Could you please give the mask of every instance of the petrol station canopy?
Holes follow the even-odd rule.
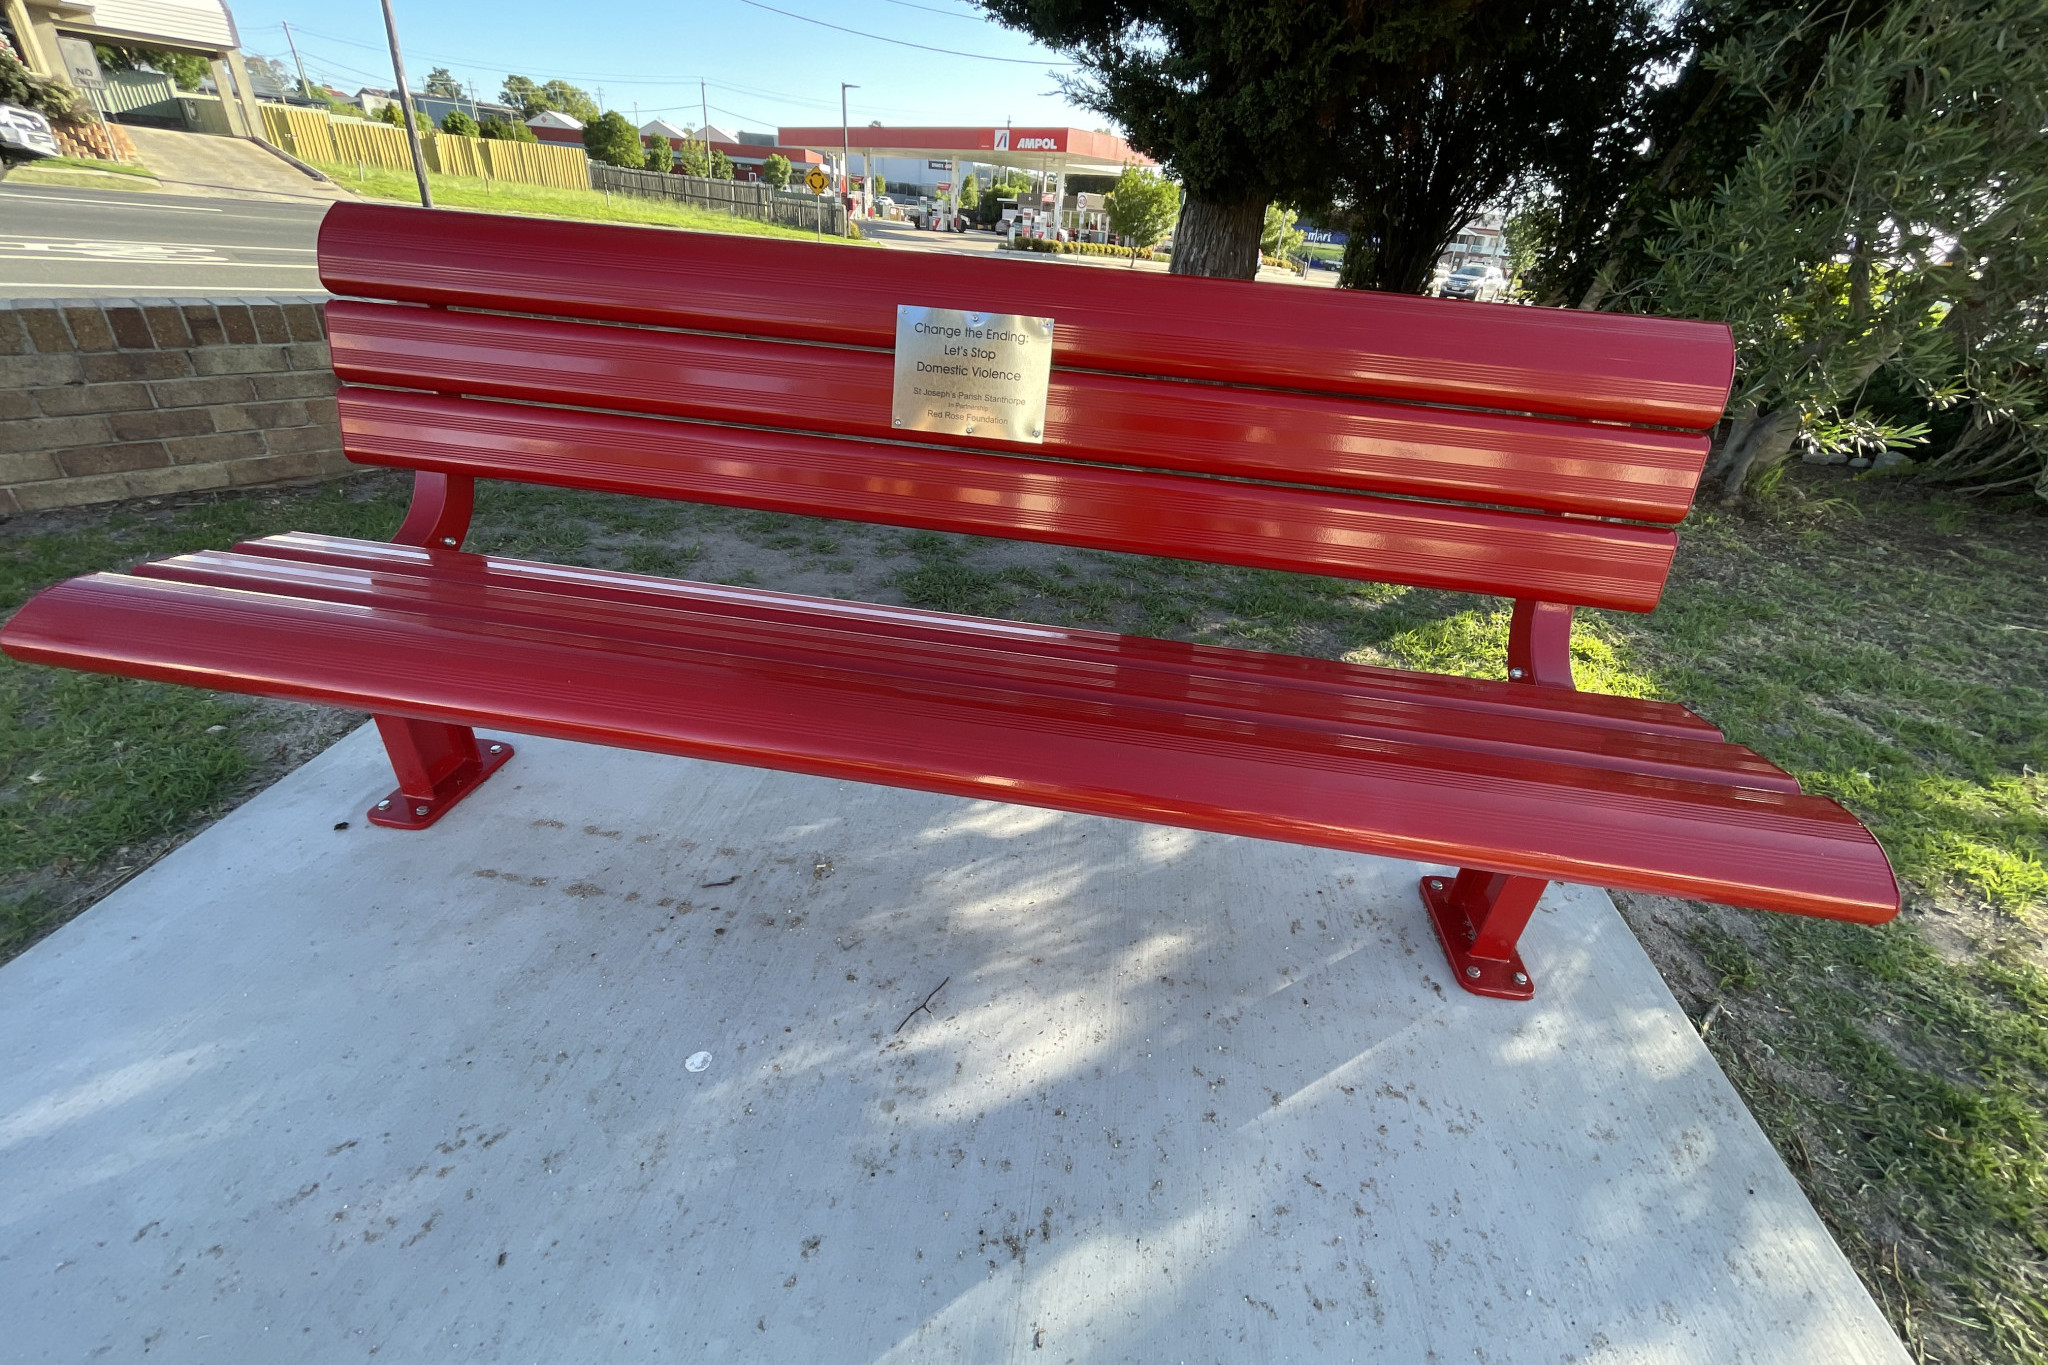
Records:
[[[1118,175],[1126,166],[1156,167],[1157,163],[1112,134],[1062,127],[895,127],[871,126],[785,127],[778,130],[779,144],[837,153],[842,147],[872,157],[930,158],[1019,167],[1053,175]]]

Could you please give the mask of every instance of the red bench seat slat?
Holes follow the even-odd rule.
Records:
[[[879,347],[893,346],[898,305],[919,304],[1056,318],[1056,365],[1703,430],[1719,421],[1732,378],[1733,352],[1725,326],[1660,318],[1435,301],[1356,291],[1264,287],[1242,282],[854,247],[825,250],[803,243],[362,204],[337,204],[324,217],[319,245],[321,281],[335,294]]]
[[[730,595],[692,583],[656,593],[663,580],[609,574],[581,586],[474,570],[458,562],[346,566],[279,556],[284,546],[258,547],[273,553],[201,552],[138,567],[138,575],[359,605],[421,611],[439,619],[514,626],[553,613],[566,597],[574,601],[561,626],[565,632],[593,631],[615,647],[726,653],[779,662],[794,670],[819,666],[1071,698],[1076,705],[1152,706],[1229,721],[1291,724],[1332,733],[1398,738],[1452,748],[1553,759],[1624,771],[1797,792],[1797,781],[1744,746],[1575,722],[1569,715],[1532,709],[1516,714],[1362,695],[1357,689],[1309,688],[1145,661],[1094,657],[1058,647],[1057,632],[1019,633],[1001,623],[962,618],[938,629],[876,631],[867,621],[843,621],[831,604],[797,598],[764,615],[759,594]]]
[[[1675,552],[1675,534],[1666,529],[1208,479],[1142,471],[623,415],[350,387],[340,394],[341,423],[350,458],[363,462],[1163,556],[1641,611],[1654,607]]]
[[[1709,446],[1702,435],[1060,370],[1052,376],[1043,447],[985,443],[1031,454],[1671,523],[1685,517]],[[890,410],[893,356],[879,351],[345,301],[328,304],[327,322],[335,370],[344,381],[894,439]]]
[[[726,587],[625,573],[479,555],[450,556],[420,547],[293,532],[239,544],[234,553],[275,557],[351,569],[414,573],[429,562],[442,583],[540,591],[658,606],[679,614],[712,609],[728,619],[754,619],[826,633],[840,623],[866,637],[915,648],[928,642],[982,652],[1000,662],[1014,640],[1028,640],[1039,657],[1069,659],[1096,669],[1142,667],[1185,678],[1190,689],[1214,683],[1326,693],[1339,698],[1484,712],[1523,724],[1557,720],[1656,735],[1721,741],[1722,732],[1679,704],[1555,688],[1534,688],[1498,681],[1063,627],[955,616],[921,609]]]
[[[615,628],[561,597],[523,621],[333,601],[101,573],[44,591],[7,625],[7,650],[20,659],[462,724],[500,724],[525,732],[1234,833],[1874,923],[1895,913],[1896,886],[1876,841],[1832,801],[1760,788],[1718,785],[1271,722],[1229,722],[1161,707],[1036,694],[1013,678],[1007,687],[816,663],[794,669],[780,659],[614,638]]]

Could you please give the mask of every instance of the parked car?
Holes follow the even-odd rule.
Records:
[[[60,156],[61,152],[47,119],[42,114],[27,108],[10,104],[0,104],[0,162],[11,164]]]
[[[1505,297],[1507,286],[1505,277],[1499,268],[1476,262],[1469,262],[1451,273],[1443,282],[1439,291],[1442,298],[1476,301],[1497,301]]]

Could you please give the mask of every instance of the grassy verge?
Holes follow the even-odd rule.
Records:
[[[6,167],[4,183],[21,185],[84,186],[142,191],[154,191],[161,188],[161,182],[147,168],[133,164],[64,157],[58,157]]]
[[[1887,929],[1868,930],[1641,896],[1617,897],[1652,957],[1917,1358],[1939,1362],[2048,1360],[2048,629],[2048,518],[1992,511],[1885,482],[1797,468],[1762,511],[1694,514],[1665,602],[1652,616],[1583,612],[1572,646],[1581,687],[1683,701],[1860,814],[1883,839],[1908,890],[1908,913]],[[473,547],[546,559],[1498,677],[1504,670],[1506,603],[1457,595],[533,488],[489,487],[481,493]],[[0,663],[1,954],[16,950],[291,762],[304,710]],[[66,575],[283,528],[387,536],[404,502],[404,483],[381,473],[320,489],[20,519],[0,532],[0,611]]]
[[[437,205],[524,215],[674,227],[699,231],[817,240],[812,231],[737,217],[710,210],[627,195],[429,173],[429,186]],[[361,195],[418,204],[420,195],[412,172],[378,167],[314,163],[338,184]],[[828,235],[821,240],[842,240]]]
[[[95,171],[154,179],[154,174],[145,167],[129,163],[65,157],[56,157],[30,164],[36,169],[69,169]]]

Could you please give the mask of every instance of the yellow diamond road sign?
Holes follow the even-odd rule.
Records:
[[[829,187],[829,179],[822,169],[814,167],[810,171],[805,181],[806,185],[815,193],[822,194]]]

